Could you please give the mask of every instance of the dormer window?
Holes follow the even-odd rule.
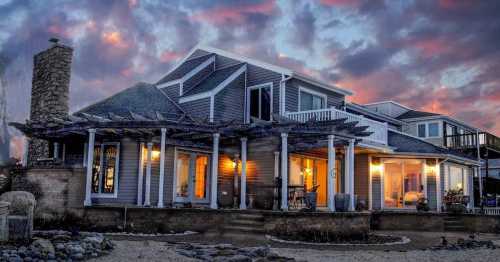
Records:
[[[271,120],[272,108],[272,84],[265,84],[261,85],[255,86],[248,88],[247,99],[248,99],[247,110],[250,121],[253,118],[269,121]]]
[[[300,86],[299,93],[299,111],[302,111],[317,110],[326,108],[326,102],[327,98],[324,94],[311,90],[301,87]]]

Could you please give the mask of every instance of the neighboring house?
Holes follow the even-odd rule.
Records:
[[[479,164],[475,159],[404,133],[405,122],[389,114],[381,114],[372,108],[345,102],[351,92],[311,78],[288,69],[214,48],[200,46],[195,48],[160,80],[154,84],[140,83],[65,117],[56,117],[46,121],[32,121],[12,124],[28,136],[49,141],[51,155],[59,166],[85,167],[85,205],[132,205],[158,207],[173,206],[205,206],[213,208],[229,207],[290,210],[302,207],[304,193],[317,187],[317,203],[320,208],[335,211],[334,196],[339,193],[348,194],[351,201],[349,210],[356,208],[374,210],[397,209],[414,209],[418,198],[427,197],[431,209],[440,211],[445,190],[461,188],[471,196],[473,168]],[[29,165],[36,166],[40,162],[32,157]],[[56,43],[47,53],[62,46]],[[46,99],[52,99],[59,94],[51,93]],[[35,102],[33,108],[45,103]]]

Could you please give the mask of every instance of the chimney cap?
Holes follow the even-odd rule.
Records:
[[[55,45],[57,45],[59,41],[59,39],[54,37],[52,38],[50,38],[49,41],[50,42],[54,44]]]

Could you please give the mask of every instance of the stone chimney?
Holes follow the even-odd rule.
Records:
[[[71,67],[73,48],[60,44],[58,39],[53,38],[49,40],[52,44],[50,48],[35,55],[34,60],[31,99],[30,121],[46,121],[52,117],[64,118],[69,112],[69,88],[71,72]],[[31,139],[29,144],[28,165],[33,166],[38,159],[53,157],[49,151],[50,146],[48,141],[37,139]]]

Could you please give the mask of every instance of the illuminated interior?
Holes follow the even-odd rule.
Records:
[[[195,183],[195,197],[199,199],[203,199],[206,198],[207,194],[206,189],[206,185],[208,177],[208,156],[204,155],[198,155],[196,159],[196,167],[194,185]]]
[[[117,171],[116,169],[117,165],[118,145],[116,144],[104,144],[100,145],[96,145],[94,148],[94,155],[92,181],[92,193],[109,194],[115,193],[116,175]]]
[[[384,206],[390,208],[402,208],[415,206],[419,198],[423,197],[423,176],[424,164],[422,160],[406,159],[385,159],[383,162],[383,167],[372,167],[372,171],[374,170],[383,171],[384,181]]]
[[[205,154],[190,152],[178,152],[176,162],[176,196],[182,199],[177,200],[188,201],[197,201],[206,200],[208,196],[209,170],[209,155]]]
[[[290,157],[290,165],[289,186],[291,187],[291,191],[301,195],[312,190],[317,185],[317,206],[326,206],[327,198],[327,161],[323,159],[312,158],[295,155]]]

